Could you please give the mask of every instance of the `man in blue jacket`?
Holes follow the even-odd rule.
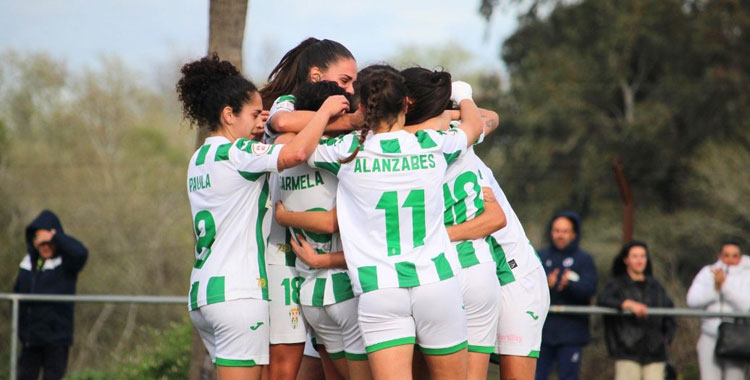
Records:
[[[26,228],[27,253],[21,262],[18,276],[14,288],[15,293],[44,294],[75,294],[77,275],[84,265],[88,256],[88,252],[84,245],[74,238],[65,234],[57,216],[49,210],[44,210]],[[43,380],[57,380],[64,376],[67,365],[69,349],[73,341],[73,315],[74,307],[72,303],[47,302],[20,302],[19,338],[23,346],[18,368],[18,379],[38,379],[40,370],[43,374]]]
[[[547,274],[551,305],[588,305],[596,290],[597,274],[592,256],[579,248],[581,233],[580,217],[574,212],[564,212],[555,216],[550,223],[549,235],[551,243],[548,248],[539,251],[540,258]],[[570,315],[549,313],[543,328],[541,352],[537,363],[536,380],[546,380],[556,360],[558,364],[558,379],[563,380],[577,380],[580,368],[582,349],[589,340],[589,317],[585,315]]]

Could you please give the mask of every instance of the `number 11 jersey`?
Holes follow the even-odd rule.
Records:
[[[427,130],[412,134],[401,130],[394,132],[370,134],[353,161],[343,164],[339,162],[348,157],[358,147],[358,136],[350,134],[342,137],[335,144],[321,144],[307,162],[312,166],[328,170],[340,178],[337,193],[337,215],[346,261],[356,294],[384,288],[407,288],[441,281],[453,277],[459,267],[454,254],[445,254],[453,249],[443,223],[443,182],[447,165],[467,150],[467,137],[461,130],[442,132]]]

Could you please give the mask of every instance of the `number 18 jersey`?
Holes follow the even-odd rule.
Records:
[[[195,152],[190,161],[187,176],[187,189],[193,218],[194,230],[196,235],[195,258],[190,280],[189,309],[194,310],[205,305],[243,298],[268,299],[268,292],[264,259],[270,219],[267,211],[270,207],[269,198],[268,172],[276,172],[281,146],[263,144],[245,139],[239,139],[233,143],[224,137],[214,136],[206,139],[204,145]]]
[[[440,132],[427,130],[412,134],[402,130],[394,132],[370,134],[354,160],[345,164],[341,164],[358,146],[357,135],[347,135],[332,145],[320,144],[308,161],[310,165],[331,171],[338,177],[337,204],[338,221],[346,260],[356,294],[384,288],[411,287],[437,282],[453,277],[458,269],[457,263],[449,258],[457,256],[445,253],[453,249],[443,223],[443,199],[442,186],[447,165],[466,151],[467,139],[462,130]]]

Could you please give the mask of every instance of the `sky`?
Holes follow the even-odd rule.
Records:
[[[429,48],[442,46],[452,42],[460,45],[473,55],[469,66],[482,70],[504,71],[498,54],[501,43],[517,27],[516,16],[509,9],[499,9],[489,24],[478,14],[479,0],[378,0],[348,1],[320,0],[309,2],[287,0],[261,1],[250,0],[244,44],[244,70],[252,78],[264,78],[284,53],[309,36],[332,39],[341,42],[351,50],[360,66],[388,59],[405,47]],[[45,52],[66,62],[72,70],[96,67],[103,55],[120,57],[130,68],[143,73],[152,73],[156,67],[179,59],[183,61],[198,58],[206,53],[208,38],[208,0],[0,0],[0,52],[10,49],[22,52]]]

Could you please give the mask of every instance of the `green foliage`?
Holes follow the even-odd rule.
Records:
[[[188,321],[180,323],[173,323],[163,329],[149,329],[147,341],[150,343],[137,348],[134,352],[124,358],[121,363],[108,370],[103,371],[93,370],[86,370],[68,375],[65,379],[72,380],[143,380],[182,379],[187,378],[189,366],[192,326]]]
[[[192,258],[193,237],[188,203],[185,190],[185,168],[193,150],[194,132],[181,127],[181,117],[174,93],[159,93],[116,59],[103,59],[98,68],[71,72],[60,62],[42,54],[22,54],[11,52],[0,53],[4,63],[0,76],[0,180],[0,215],[3,219],[0,232],[4,245],[0,258],[8,264],[0,267],[3,291],[11,290],[21,260],[26,252],[23,229],[44,207],[54,210],[60,217],[67,232],[79,239],[89,248],[90,257],[78,280],[78,292],[88,294],[186,294]],[[134,308],[82,304],[76,306],[76,329],[69,370],[102,369],[133,345],[146,339],[135,326],[159,327],[185,317],[185,307],[161,306]],[[0,338],[7,342],[10,329],[0,329]],[[8,327],[8,315],[2,314],[0,322]],[[1,361],[0,372],[7,362]]]

